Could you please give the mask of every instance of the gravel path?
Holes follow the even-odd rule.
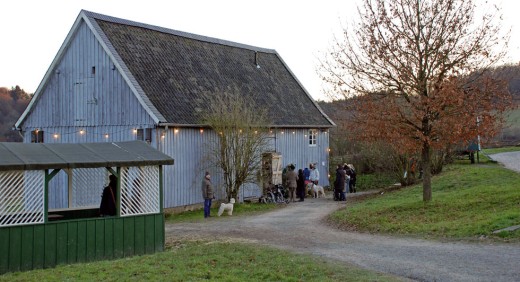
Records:
[[[346,202],[336,202],[329,198],[307,199],[303,202],[291,203],[285,208],[254,216],[225,216],[218,218],[214,217],[199,223],[166,224],[166,235],[168,239],[195,238],[203,238],[213,240],[235,240],[268,245],[296,252],[315,255],[341,262],[353,264],[368,269],[391,274],[410,279],[421,281],[520,281],[520,244],[504,244],[444,242],[355,233],[340,231],[325,224],[323,219],[333,211],[344,206]]]
[[[489,155],[490,158],[504,165],[505,167],[514,171],[520,172],[520,151],[516,152],[508,152]]]

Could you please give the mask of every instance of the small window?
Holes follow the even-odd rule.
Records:
[[[137,129],[136,139],[138,140],[145,141],[149,143],[151,143],[152,139],[152,130],[151,128],[148,128],[144,129]]]
[[[310,129],[309,132],[309,146],[316,146],[317,144],[317,139],[318,131],[315,129]]]
[[[35,131],[31,131],[31,143],[44,143],[44,131],[40,130],[33,130]]]
[[[94,66],[92,66],[91,70],[91,74],[94,75],[96,74],[96,67]]]

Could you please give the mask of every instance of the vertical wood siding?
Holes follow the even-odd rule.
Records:
[[[325,186],[329,185],[328,175],[329,137],[328,131],[322,131],[318,130],[317,144],[313,146],[309,145],[309,129],[277,129],[279,130],[274,130],[272,135],[276,144],[276,151],[282,153],[282,159],[283,167],[291,163],[295,165],[297,170],[302,169],[309,166],[310,163],[317,163],[320,175],[319,184]]]
[[[58,127],[75,127],[79,131],[82,127],[105,126],[140,125],[144,126],[154,124],[153,120],[139,103],[137,99],[130,89],[117,69],[113,68],[113,63],[104,51],[88,27],[83,23],[78,30],[49,79],[35,106],[25,122],[24,127],[45,127],[49,126]]]

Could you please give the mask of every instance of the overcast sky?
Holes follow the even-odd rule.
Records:
[[[0,2],[0,37],[0,87],[11,87],[18,85],[31,94],[35,91],[71,28],[81,9],[116,17],[182,31],[236,42],[276,50],[281,56],[312,96],[316,99],[323,99],[321,80],[316,73],[317,59],[330,45],[334,34],[340,32],[341,24],[357,16],[356,6],[361,0],[328,0],[312,1],[268,0],[258,1],[236,0],[187,0],[181,1],[167,0],[8,0]],[[520,10],[520,0],[475,0],[479,3],[489,2],[497,4],[503,8],[504,25],[512,28],[511,35],[509,62],[520,62],[520,24],[514,25]]]

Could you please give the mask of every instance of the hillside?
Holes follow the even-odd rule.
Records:
[[[13,127],[16,122],[29,103],[32,96],[28,94],[22,89],[18,86],[14,87],[16,88],[9,89],[5,87],[0,87],[0,142],[19,142],[23,141],[21,136],[17,132],[12,130]]]
[[[514,110],[507,113],[505,117],[506,119],[506,123],[501,133],[497,136],[493,142],[495,146],[508,145],[515,145],[520,144],[520,65],[505,65],[492,70],[493,76],[496,78],[508,81],[509,86],[509,90],[513,97],[513,103],[518,107]],[[338,127],[331,130],[331,135],[332,139],[338,138],[343,139],[345,138],[346,131],[348,131],[348,124],[351,120],[352,113],[347,110],[350,100],[338,100],[331,102],[319,102],[319,104],[328,116],[336,123]],[[334,140],[331,140],[331,144],[334,144]]]

